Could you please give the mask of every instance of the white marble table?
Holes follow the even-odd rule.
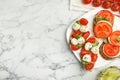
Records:
[[[96,76],[104,67],[96,69],[94,69],[92,73],[85,72],[75,57],[69,49],[68,44],[67,46],[65,35],[67,27],[68,28],[72,21],[83,14],[85,13],[81,12],[69,11],[69,0],[0,0],[0,80],[91,80],[89,79],[87,78],[89,77],[93,78],[93,80]]]

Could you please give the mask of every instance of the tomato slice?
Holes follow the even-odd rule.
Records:
[[[92,62],[96,62],[98,58],[98,55],[93,53],[91,55],[91,60]]]
[[[87,41],[87,42],[94,43],[96,42],[96,38],[94,37],[90,37]]]
[[[88,54],[91,54],[91,52],[87,50],[83,49],[82,48],[80,55],[81,59],[84,55]]]
[[[109,21],[113,26],[114,19],[114,15],[112,14],[113,13],[107,10],[101,10],[96,16],[96,18],[98,18],[102,17],[102,20],[106,20],[106,18],[108,22]]]
[[[120,46],[120,31],[116,30],[118,31],[115,31],[111,34],[109,38],[109,42],[113,45],[118,46]]]
[[[73,51],[75,51],[79,49],[80,49],[80,47],[75,45],[73,45],[71,44],[70,46]]]
[[[89,37],[90,33],[88,30],[87,32],[83,33],[83,36],[82,36],[85,40]]]
[[[109,43],[105,43],[107,44],[104,44],[103,49],[103,51],[106,56],[113,57],[118,55],[119,51],[119,47],[118,46],[114,46]]]
[[[88,4],[91,3],[91,0],[82,0],[82,1],[84,4]]]
[[[87,25],[88,24],[88,20],[84,18],[82,18],[81,17],[80,22],[82,25]]]
[[[112,32],[112,26],[106,22],[100,22],[95,25],[93,31],[94,29],[94,33],[96,37],[101,38],[107,38]]]
[[[81,31],[79,30],[75,31],[72,32],[72,37],[75,38],[77,38],[75,37],[81,34]]]
[[[88,71],[91,71],[93,68],[94,67],[94,63],[89,63],[85,65],[84,64],[84,68]]]
[[[94,7],[98,7],[102,4],[102,0],[93,0],[93,5]]]

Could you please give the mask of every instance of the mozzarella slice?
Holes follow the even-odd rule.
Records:
[[[82,37],[81,36],[78,40],[78,43],[81,44],[85,43],[85,39]]]
[[[76,38],[72,38],[71,41],[71,42],[73,45],[77,45],[78,44],[78,40]]]
[[[85,45],[85,50],[90,50],[88,49],[92,48],[92,44],[89,42],[88,41]]]
[[[87,62],[91,62],[91,56],[87,54],[88,55],[84,55],[82,59],[82,60]]]
[[[73,30],[79,30],[80,29],[80,25],[76,23],[74,23],[73,28],[72,26]]]
[[[99,51],[99,50],[98,46],[93,47],[91,48],[91,52],[95,53],[96,55]]]
[[[88,27],[83,25],[81,26],[80,27],[80,31],[83,32],[87,32],[88,31]]]

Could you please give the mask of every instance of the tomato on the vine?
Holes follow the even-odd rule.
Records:
[[[110,8],[112,3],[108,1],[104,1],[102,5],[102,7],[106,9]]]
[[[94,7],[98,7],[101,6],[102,2],[102,0],[93,0],[93,5]]]
[[[118,3],[114,3],[111,8],[112,11],[120,11],[120,5]]]
[[[82,0],[82,1],[84,4],[88,4],[91,3],[91,0]]]

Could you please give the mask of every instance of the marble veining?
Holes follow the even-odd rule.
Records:
[[[69,8],[69,0],[0,0],[0,80],[82,80],[82,77],[83,79],[85,75],[91,74],[86,72],[85,72],[75,57],[69,49],[69,48],[66,42],[65,36],[66,30],[69,26],[77,17],[81,16],[85,12],[80,12],[70,11]],[[101,70],[95,69],[93,72],[97,73]]]

